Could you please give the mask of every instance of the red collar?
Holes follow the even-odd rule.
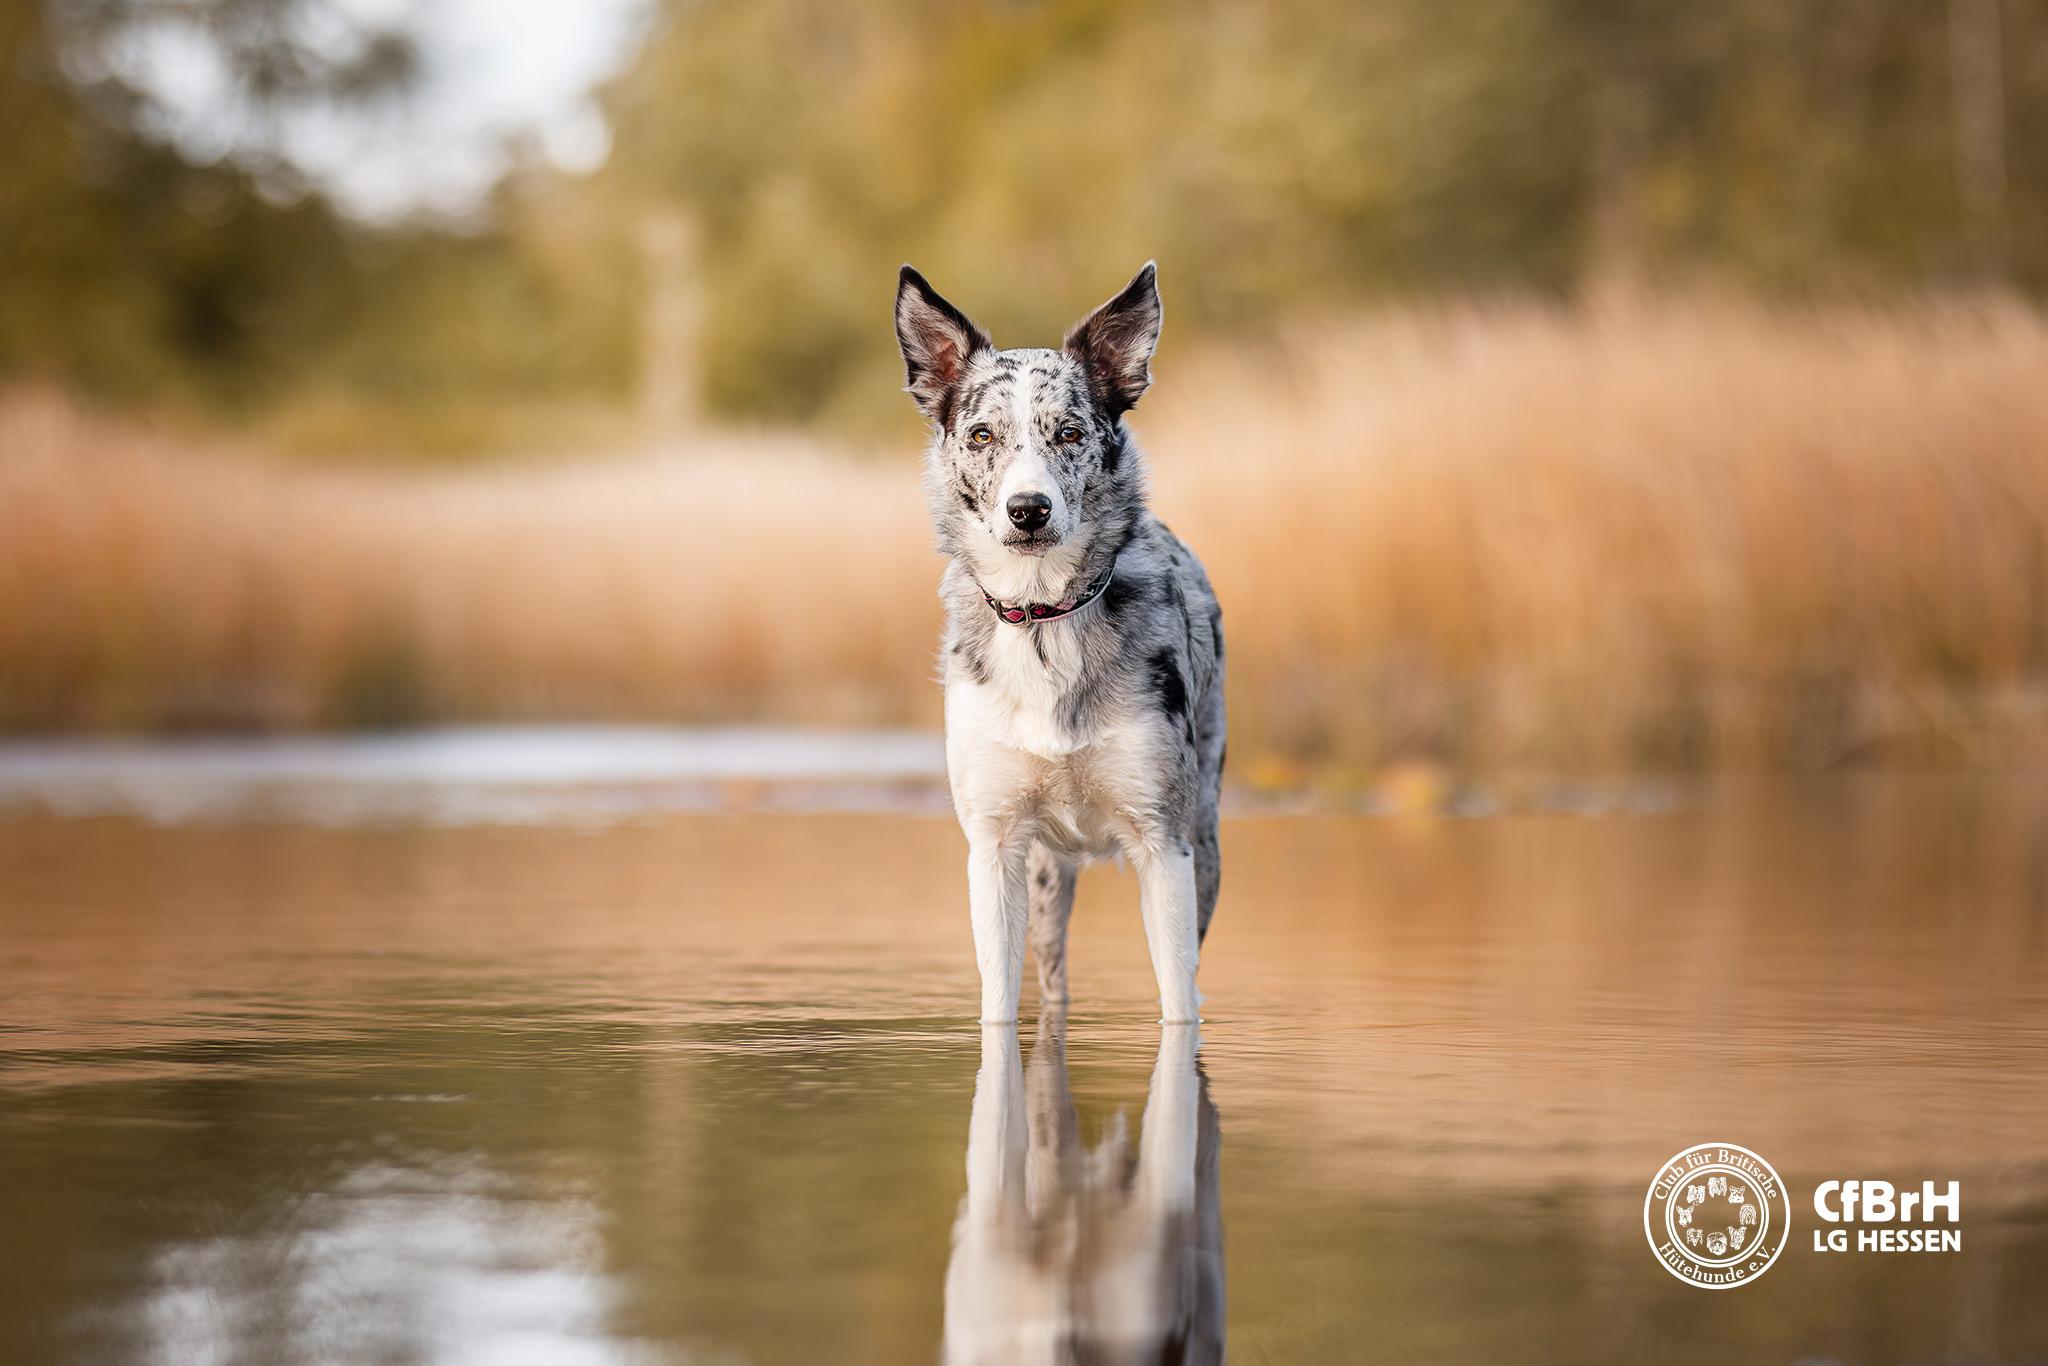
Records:
[[[1059,618],[1081,610],[1101,594],[1113,576],[1116,563],[1113,559],[1110,567],[1079,595],[1054,604],[1001,602],[982,589],[984,599],[1001,620],[1013,624],[1030,624]]]

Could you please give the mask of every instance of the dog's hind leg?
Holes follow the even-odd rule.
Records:
[[[1064,1005],[1069,999],[1066,947],[1068,929],[1078,874],[1074,864],[1057,856],[1044,843],[1034,842],[1027,861],[1029,906],[1028,937],[1037,972],[1042,1007]]]
[[[1220,892],[1220,851],[1217,820],[1213,807],[1204,817],[1198,820],[1194,834],[1193,847],[1197,916],[1197,943],[1204,942]]]

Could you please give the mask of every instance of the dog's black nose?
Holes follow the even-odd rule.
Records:
[[[1042,528],[1049,522],[1051,515],[1051,500],[1047,495],[1040,493],[1022,493],[1011,496],[1006,502],[1007,514],[1014,526],[1023,531],[1034,532]]]

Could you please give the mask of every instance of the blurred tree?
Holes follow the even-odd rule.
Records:
[[[349,265],[343,226],[328,205],[294,181],[289,166],[190,165],[149,131],[153,120],[149,94],[119,74],[116,53],[142,23],[175,24],[212,40],[250,111],[307,99],[363,99],[403,82],[410,68],[402,41],[387,35],[365,36],[349,59],[321,58],[299,33],[314,5],[283,0],[204,0],[152,6],[128,0],[67,0],[11,6],[0,20],[0,125],[9,129],[0,209],[0,366],[114,390],[164,391],[189,384],[220,398],[279,370],[288,374],[309,343],[332,332],[342,316]]]
[[[425,224],[374,229],[348,221],[284,155],[274,128],[293,113],[315,107],[344,114],[404,96],[420,71],[411,40],[403,31],[365,26],[336,0],[52,0],[0,8],[0,376],[39,376],[102,393],[248,414],[287,401],[346,406],[366,396],[384,417],[342,421],[339,440],[419,438],[421,426],[392,426],[409,413],[436,420],[462,406],[596,395],[617,404],[633,379],[629,272],[580,278],[595,229],[571,245],[546,218],[588,225],[591,215],[557,211],[550,187],[511,188],[468,229]],[[227,83],[219,159],[194,162],[166,134],[169,118],[136,72],[139,43],[198,43]]]

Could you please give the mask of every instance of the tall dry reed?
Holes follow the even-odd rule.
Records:
[[[1788,315],[1694,301],[1569,314],[1531,307],[1473,308],[1302,330],[1256,351],[1166,357],[1137,425],[1152,457],[1157,507],[1208,561],[1226,609],[1235,753],[1270,771],[1288,764],[1365,768],[1399,756],[1554,768],[1832,762],[1873,756],[2002,763],[2042,758],[2048,713],[2048,321],[2014,304]],[[296,468],[179,448],[41,396],[0,402],[0,723],[10,728],[335,725],[433,718],[608,717],[936,724],[934,559],[918,498],[914,451],[861,460],[798,438],[726,437],[671,455],[441,473]]]

